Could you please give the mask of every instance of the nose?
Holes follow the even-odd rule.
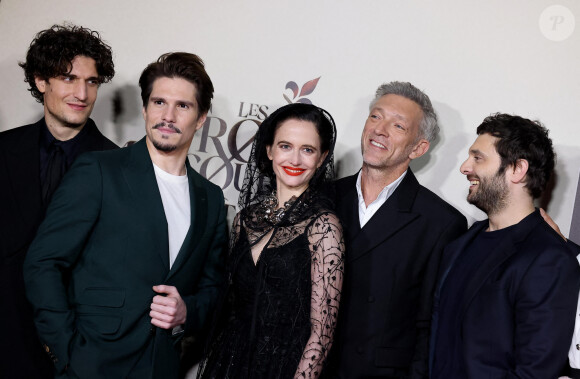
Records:
[[[460,172],[465,175],[468,175],[471,171],[471,166],[469,163],[469,158],[465,160],[460,167]]]
[[[384,119],[379,121],[374,124],[374,130],[375,134],[379,135],[383,135],[388,137],[389,133],[388,128],[387,126],[390,124],[388,120]]]
[[[85,101],[87,99],[88,95],[88,89],[87,84],[85,81],[81,80],[77,80],[75,84],[74,90],[74,94],[75,98],[81,101]]]
[[[163,113],[163,120],[167,122],[175,122],[175,110],[174,108],[170,106],[166,106]]]
[[[290,161],[291,164],[297,167],[301,164],[301,157],[300,150],[298,149],[294,149],[291,154]]]

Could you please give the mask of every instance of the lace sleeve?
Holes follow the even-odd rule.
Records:
[[[311,333],[296,371],[295,378],[316,378],[320,375],[325,360],[332,343],[337,319],[344,270],[343,261],[345,249],[340,222],[334,213],[323,213],[316,218],[309,228],[308,235],[312,256],[311,267],[312,289],[311,294]]]
[[[241,225],[242,219],[241,212],[238,212],[235,216],[233,221],[232,223],[232,227],[230,232],[229,251],[230,252],[231,252],[240,235]]]

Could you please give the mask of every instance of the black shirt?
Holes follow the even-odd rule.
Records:
[[[460,317],[461,308],[463,304],[462,299],[464,289],[468,286],[469,282],[497,244],[503,239],[505,235],[511,233],[516,225],[491,232],[482,232],[477,235],[462,254],[458,257],[448,273],[440,293],[438,329],[436,342],[434,348],[436,352],[432,370],[432,378],[467,378],[462,358],[463,344]]]
[[[83,152],[81,149],[82,143],[81,143],[87,134],[88,128],[83,127],[77,135],[71,139],[64,141],[57,140],[50,132],[47,126],[44,117],[42,121],[44,127],[41,129],[40,138],[40,175],[41,187],[45,183],[47,167],[55,144],[60,146],[63,151],[65,159],[63,163],[64,172],[68,171],[68,170],[78,155]]]

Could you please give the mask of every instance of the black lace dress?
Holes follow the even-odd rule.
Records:
[[[323,210],[313,212],[311,208],[310,216],[293,225],[275,226],[265,236],[263,227],[253,230],[245,223],[240,222],[240,213],[235,217],[229,265],[230,316],[224,328],[215,336],[197,375],[202,378],[315,378],[319,376],[332,341],[338,310],[343,272],[343,258],[344,246],[340,224],[334,212]],[[253,260],[250,247],[261,238],[268,238],[268,242],[262,251],[257,262]]]

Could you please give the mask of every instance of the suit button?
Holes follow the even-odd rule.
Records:
[[[356,348],[356,352],[359,354],[363,354],[364,352],[364,348],[360,346]]]
[[[368,298],[368,302],[370,303],[374,303],[375,301],[375,297],[373,296],[369,296]]]

